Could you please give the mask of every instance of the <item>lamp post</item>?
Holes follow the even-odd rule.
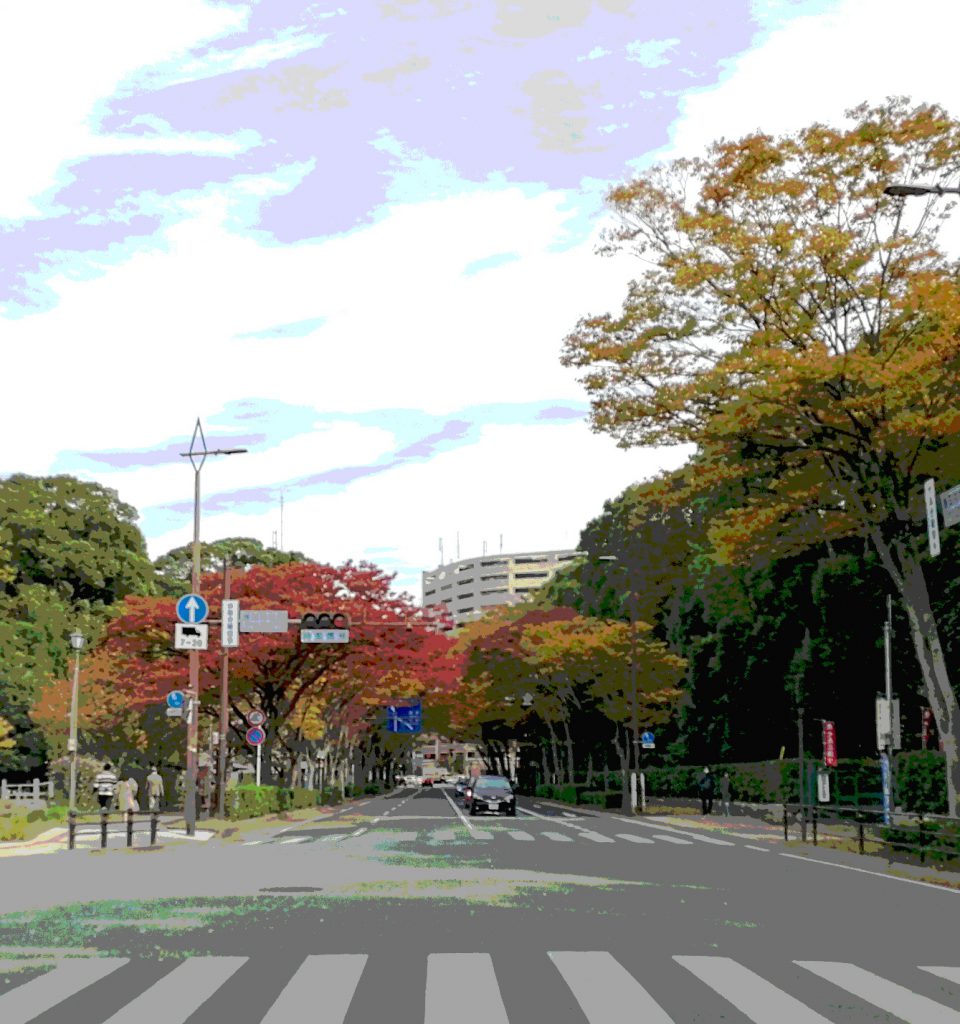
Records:
[[[637,596],[629,568],[615,555],[599,555],[598,561],[616,562],[627,578],[631,595],[630,608],[631,643],[631,678],[632,688],[631,727],[633,751],[632,763],[633,767],[630,774],[630,806],[631,814],[635,814],[637,809],[637,771],[639,764],[639,734],[637,712],[637,669],[636,646]]]
[[[884,188],[884,193],[892,197],[901,198],[924,195],[960,194],[960,188],[936,185],[925,185],[921,183],[910,184],[902,183],[895,183]]]
[[[70,644],[75,653],[75,658],[71,700],[70,723],[70,733],[68,743],[68,751],[70,755],[69,812],[76,812],[77,753],[77,729],[80,653],[85,643],[85,636],[77,629],[70,634]]]
[[[196,828],[196,801],[198,742],[199,681],[199,650],[189,650],[189,677],[187,723],[186,773],[184,793],[184,816],[186,834],[193,836]],[[188,452],[178,453],[183,457],[189,457],[195,473],[193,555],[191,592],[199,595],[200,581],[200,542],[199,535],[200,513],[200,472],[208,455],[229,455],[247,452],[246,448],[237,448],[208,450],[200,422],[198,418]],[[196,448],[199,435],[200,449]]]

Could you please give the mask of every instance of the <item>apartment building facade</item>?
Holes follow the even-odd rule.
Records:
[[[576,550],[553,550],[491,555],[464,559],[443,565],[422,574],[422,602],[424,606],[443,603],[450,612],[456,627],[479,616],[487,608],[516,603],[541,586],[563,566],[578,556]]]

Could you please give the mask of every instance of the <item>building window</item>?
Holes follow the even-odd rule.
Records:
[[[447,584],[440,588],[443,592],[444,591],[452,589],[452,584]]]
[[[475,567],[475,563],[470,563],[472,564],[459,566],[456,571],[459,573],[462,573],[471,570]]]
[[[457,596],[459,600],[467,599],[474,596],[473,592],[468,592],[470,593],[466,593],[458,594]]]
[[[527,579],[548,577],[551,574],[547,571],[537,571],[535,572],[519,572],[515,573],[515,578],[520,579]]]
[[[472,606],[468,606],[459,610],[458,614],[464,614],[473,612],[474,608]]]
[[[500,574],[493,574],[483,575],[479,578],[481,582],[485,582],[495,580],[504,580],[508,579],[508,573],[502,573]]]
[[[481,591],[481,595],[488,595],[500,593],[507,593],[509,588],[503,587],[498,588],[486,589]]]
[[[507,564],[507,560],[499,559],[501,560],[481,561],[480,565],[483,567],[498,566],[502,566]]]

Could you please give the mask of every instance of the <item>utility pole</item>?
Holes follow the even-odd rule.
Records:
[[[218,803],[217,814],[221,820],[225,818],[226,764],[227,758],[229,715],[228,695],[229,691],[229,648],[222,645],[218,761]],[[223,601],[230,600],[230,568],[225,557],[223,563]]]
[[[799,787],[801,823],[801,840],[806,843],[806,789],[804,743],[804,711],[802,693],[798,683],[798,715]]]
[[[892,605],[891,596],[887,594],[887,618],[884,624],[885,688],[889,727],[887,738],[885,754],[886,758],[886,770],[883,774],[884,808],[884,824],[891,824],[893,804],[893,752],[894,732],[892,686],[892,658],[891,645],[892,623]]]

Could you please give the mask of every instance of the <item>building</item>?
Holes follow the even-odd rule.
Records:
[[[422,602],[424,606],[443,603],[451,613],[456,626],[477,617],[487,608],[516,603],[541,586],[562,566],[578,556],[576,550],[547,551],[492,555],[465,559],[443,565],[422,574]]]

